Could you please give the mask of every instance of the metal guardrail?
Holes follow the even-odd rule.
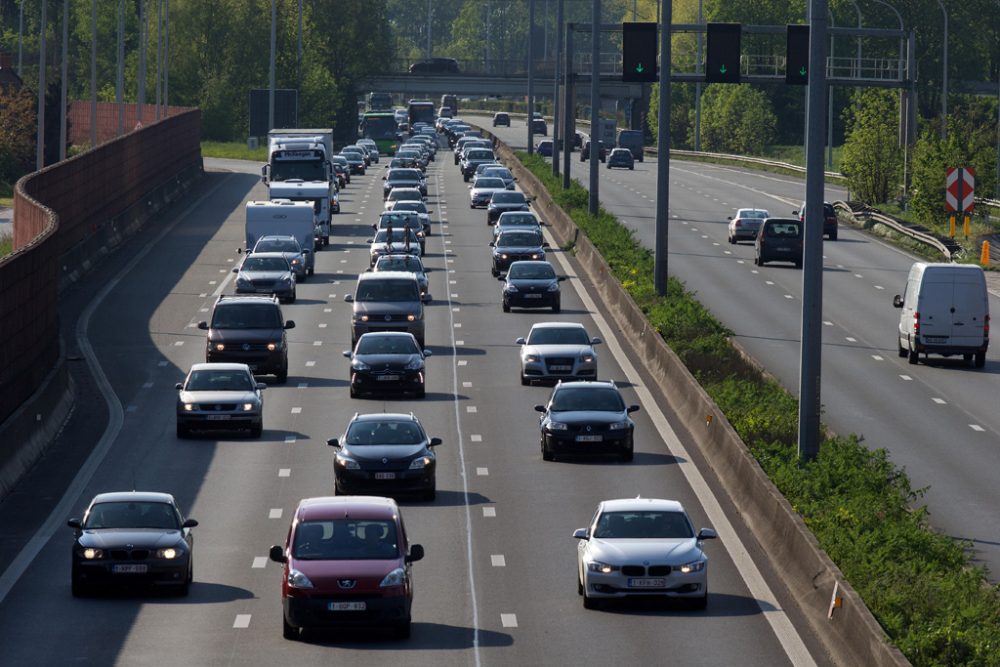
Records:
[[[873,221],[886,226],[901,234],[937,249],[949,262],[961,254],[963,249],[959,244],[946,242],[931,234],[913,228],[889,216],[883,214],[863,204],[852,206],[846,202],[838,201],[833,203],[836,210],[847,213],[855,220],[861,219]]]

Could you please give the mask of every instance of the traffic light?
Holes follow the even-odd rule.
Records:
[[[706,81],[710,83],[740,83],[741,24],[727,23],[708,23],[707,31]]]
[[[623,42],[623,63],[622,82],[654,82],[658,80],[657,71],[658,35],[657,24],[652,22],[627,22],[622,24]]]
[[[794,85],[808,85],[809,48],[809,38],[810,30],[808,25],[787,25],[786,58],[786,83]]]

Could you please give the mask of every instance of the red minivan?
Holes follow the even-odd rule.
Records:
[[[311,497],[301,500],[296,510],[283,547],[278,544],[270,548],[270,560],[284,564],[282,582],[283,634],[286,639],[299,639],[302,628],[317,627],[335,628],[363,626],[390,627],[398,637],[404,639],[410,637],[412,596],[411,563],[422,559],[425,554],[420,544],[409,544],[401,514],[395,501],[389,498],[367,496]]]

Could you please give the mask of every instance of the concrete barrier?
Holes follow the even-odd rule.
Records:
[[[652,388],[678,416],[752,532],[759,541],[777,573],[802,610],[807,622],[838,665],[897,667],[910,664],[902,653],[890,644],[882,628],[838,568],[822,550],[803,521],[769,479],[722,412],[652,326],[629,294],[624,290],[599,252],[563,210],[552,200],[544,186],[499,139],[484,129],[494,142],[498,157],[512,169],[522,189],[536,198],[534,204],[562,247],[571,243],[583,274],[592,282],[602,303],[607,306],[625,344],[630,345],[650,374],[660,382]],[[835,586],[842,605],[828,617]]]

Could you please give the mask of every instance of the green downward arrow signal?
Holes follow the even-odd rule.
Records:
[[[723,64],[720,68],[719,70],[722,75],[726,74],[727,70],[726,66]]]
[[[807,72],[807,70],[805,66],[802,66],[799,71],[799,74],[802,76],[806,76]]]
[[[638,73],[642,73],[645,69],[641,63],[640,63],[636,65],[635,70]]]

